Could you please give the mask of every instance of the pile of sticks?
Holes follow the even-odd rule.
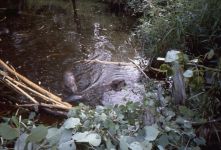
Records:
[[[20,107],[30,107],[35,108],[42,107],[53,110],[53,109],[61,111],[67,111],[73,107],[69,103],[63,102],[61,98],[55,95],[36,84],[31,81],[17,72],[16,71],[15,69],[4,62],[0,59],[0,82],[7,86],[14,91],[26,97],[27,101],[23,103],[20,100],[18,104],[15,104]]]

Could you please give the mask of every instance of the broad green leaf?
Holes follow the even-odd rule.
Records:
[[[167,72],[167,76],[169,76],[173,75],[173,72],[171,66],[170,66],[167,64],[163,64],[160,66],[160,70],[165,71]]]
[[[104,111],[104,107],[99,105],[97,106],[96,107],[96,112],[101,113]]]
[[[151,125],[153,126],[146,126],[145,129],[145,139],[149,141],[154,141],[157,137],[159,133],[159,131],[156,125]]]
[[[52,128],[48,129],[48,132],[46,138],[49,142],[51,145],[56,144],[59,140],[61,136],[61,133],[59,129],[55,128]]]
[[[185,121],[186,120],[181,117],[177,117],[176,121],[175,122],[180,125],[183,125]]]
[[[107,119],[107,115],[103,113],[100,115],[100,119],[104,121]]]
[[[49,139],[56,135],[58,133],[59,129],[55,128],[49,128],[48,131],[46,138],[47,139]]]
[[[2,123],[1,125],[0,123],[0,137],[1,135],[4,139],[9,140],[11,140],[17,138],[19,135],[19,130],[17,128],[13,128],[10,126],[6,124]]]
[[[80,120],[79,118],[70,118],[66,120],[63,126],[67,129],[72,129],[79,125],[81,125]]]
[[[80,132],[73,135],[72,138],[74,140],[77,142],[85,142],[85,140],[86,136],[90,133],[86,131],[87,132],[80,133]]]
[[[159,145],[157,146],[159,150],[165,150],[163,146]]]
[[[114,145],[112,143],[110,138],[109,137],[106,141],[106,148],[109,150],[114,149],[112,150],[116,149]]]
[[[121,136],[120,141],[120,150],[128,150],[128,145],[126,141],[127,141],[127,138],[123,136]]]
[[[152,146],[152,142],[151,144],[148,140],[144,140],[146,141],[142,142],[142,144],[144,148],[144,150],[152,150],[153,144]]]
[[[183,74],[184,77],[189,78],[193,76],[193,71],[191,70],[186,70]]]
[[[161,138],[158,139],[158,144],[163,147],[167,146],[169,143],[168,136],[167,135],[163,135],[159,137]]]
[[[86,142],[94,146],[99,146],[101,142],[101,137],[100,135],[96,133],[85,132],[83,133],[76,133],[76,134],[72,136],[72,139],[76,141],[77,142]]]
[[[35,142],[39,142],[43,140],[46,136],[48,131],[47,127],[46,127],[42,125],[41,125],[37,127],[32,129],[30,134],[27,139],[28,141]]]
[[[179,55],[180,52],[175,50],[172,50],[168,51],[166,55],[165,62],[173,62],[179,59],[178,53]]]
[[[16,150],[24,150],[25,148],[26,142],[27,136],[28,138],[28,134],[24,133],[25,134],[20,135],[20,137],[16,140],[14,148]]]
[[[144,150],[142,145],[138,142],[134,142],[130,144],[129,147],[131,150]]]
[[[73,140],[71,140],[64,143],[61,143],[58,148],[58,150],[76,150],[76,146]]]
[[[62,133],[59,141],[59,144],[61,144],[71,140],[72,136],[72,131],[70,130],[68,130],[62,127],[59,129],[60,130],[58,131]]]
[[[101,136],[100,135],[95,133],[92,133],[88,135],[87,138],[88,142],[92,145],[95,146],[99,146],[101,142]]]
[[[166,113],[166,121],[168,121],[172,119],[175,115],[176,114],[172,111],[168,111],[164,112]]]

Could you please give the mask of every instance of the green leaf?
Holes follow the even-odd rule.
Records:
[[[169,76],[173,75],[173,72],[171,66],[170,66],[167,64],[163,64],[160,66],[160,70],[167,71],[167,75]]]
[[[153,144],[152,146],[152,142],[151,144],[148,140],[145,140],[142,144],[144,148],[144,150],[152,150]]]
[[[94,146],[99,146],[101,142],[101,136],[100,135],[95,133],[92,133],[88,135],[86,139],[87,139],[90,144]]]
[[[86,142],[94,146],[99,146],[101,143],[101,136],[99,134],[95,133],[91,133],[86,131],[87,132],[80,133],[76,133],[76,134],[72,136],[72,139],[76,141],[77,142]]]
[[[61,133],[59,129],[55,128],[52,128],[48,129],[48,132],[46,138],[49,142],[51,145],[56,144],[59,140],[61,136]]]
[[[128,145],[126,141],[127,141],[127,138],[123,136],[121,136],[120,141],[120,150],[128,150]]]
[[[189,78],[193,76],[193,71],[191,70],[186,70],[183,74],[184,77]]]
[[[76,150],[76,146],[73,140],[71,140],[64,143],[61,143],[58,148],[58,150]]]
[[[64,129],[66,128],[61,127],[59,130],[59,131],[61,134],[60,141],[59,139],[59,144],[61,144],[71,140],[72,138],[72,131],[70,130]]]
[[[180,52],[175,50],[172,50],[168,51],[166,55],[165,62],[173,62],[179,59],[178,53],[179,55]]]
[[[159,137],[161,138],[158,139],[158,144],[163,147],[166,147],[169,143],[168,136],[167,135],[163,135]]]
[[[27,139],[28,141],[35,142],[39,142],[43,140],[46,136],[48,131],[47,127],[46,127],[42,125],[41,125],[37,127],[32,129],[30,134]]]
[[[133,150],[143,150],[143,146],[140,144],[142,143],[140,143],[136,141],[136,142],[131,143],[129,146],[130,149]]]
[[[80,120],[79,118],[72,118],[74,117],[67,119],[64,124],[63,126],[67,129],[72,129],[79,125],[81,125]]]
[[[4,123],[0,124],[0,137],[1,135],[4,139],[9,140],[11,140],[17,138],[19,135],[19,130],[16,128],[12,128],[11,126]]]
[[[106,141],[106,148],[109,150],[114,149],[112,150],[116,149],[114,145],[112,143],[110,138],[109,137]]]
[[[157,146],[159,150],[165,150],[163,146],[159,145]]]
[[[157,137],[160,132],[159,131],[156,125],[151,125],[153,126],[147,126],[143,129],[145,129],[145,135],[146,133],[145,138],[145,139],[149,141],[154,141]]]
[[[72,138],[74,140],[77,142],[82,142],[83,139],[84,141],[86,137],[89,133],[87,130],[86,132],[80,133],[80,132],[73,135]]]

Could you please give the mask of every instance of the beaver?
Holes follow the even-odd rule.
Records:
[[[77,89],[76,81],[74,75],[71,71],[66,71],[64,74],[64,84],[67,88],[71,90],[72,94],[72,95],[66,98],[65,101],[70,102],[74,102],[79,101],[83,99],[83,96],[81,95],[77,95],[78,87]]]

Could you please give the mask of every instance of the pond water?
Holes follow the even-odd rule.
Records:
[[[56,1],[46,0],[42,1],[28,0],[24,10],[19,14],[6,13],[3,11],[0,12],[1,16],[0,20],[0,58],[14,66],[17,71],[27,77],[34,82],[40,84],[48,90],[61,96],[61,97],[65,97],[66,92],[63,81],[63,76],[67,70],[80,67],[74,65],[76,61],[78,61],[90,58],[99,58],[110,61],[128,62],[128,58],[137,59],[140,57],[138,52],[140,47],[131,35],[132,28],[135,21],[133,17],[118,16],[108,11],[107,4],[97,2],[90,0],[83,0],[77,1],[77,8],[74,13],[71,1]],[[87,67],[78,72],[78,77],[87,74],[93,76],[90,79],[95,81],[94,76],[102,76],[101,73],[96,73],[105,68],[97,67],[93,67],[94,71]],[[84,85],[80,86],[81,92],[90,87],[85,84],[92,84],[83,80]],[[129,72],[135,72],[137,76],[137,71],[129,69]],[[122,68],[117,68],[118,72]],[[78,79],[78,83],[83,82]],[[91,75],[91,72],[95,72],[93,75]]]

